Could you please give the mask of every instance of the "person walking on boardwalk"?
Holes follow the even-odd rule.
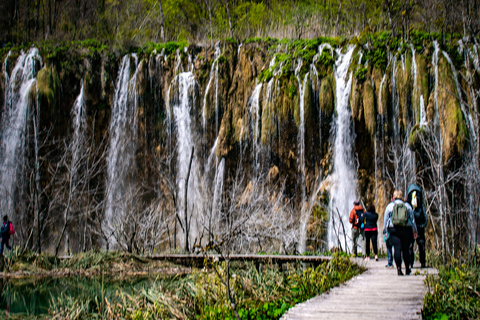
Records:
[[[423,195],[422,190],[419,186],[415,184],[411,184],[407,190],[407,202],[412,206],[416,226],[418,234],[416,241],[418,247],[421,266],[421,268],[426,268],[425,257],[425,229],[428,223],[426,212],[423,205]],[[413,240],[409,249],[410,255],[410,266],[413,267],[415,257],[414,252],[414,246],[415,240]]]
[[[372,245],[375,256],[375,260],[378,261],[378,254],[377,243],[378,231],[377,227],[378,215],[373,204],[369,204],[366,209],[365,218],[365,226],[364,230],[365,232],[366,246],[365,244],[366,252],[365,250],[366,256],[366,260],[370,260],[370,239],[372,244]]]
[[[360,200],[355,200],[353,204],[354,204],[354,208],[350,211],[349,221],[352,225],[351,233],[352,235],[352,252],[355,257],[357,254],[357,243],[360,239],[360,243],[363,257],[365,257],[365,236],[364,229],[365,217],[365,213],[363,208],[360,204]]]
[[[417,231],[411,206],[403,201],[403,193],[399,190],[395,190],[393,194],[394,201],[388,204],[385,210],[383,230],[387,230],[390,235],[390,241],[394,248],[394,258],[397,269],[397,273],[399,276],[404,275],[401,268],[402,264],[402,255],[405,266],[405,274],[408,275],[411,273],[409,248],[411,243],[417,236]]]
[[[11,223],[12,222],[8,221],[8,217],[6,214],[3,218],[3,222],[2,226],[0,230],[1,241],[0,254],[1,256],[3,253],[5,245],[8,249],[12,250],[10,249],[12,249],[9,244],[9,241],[11,233],[10,231],[11,229]]]

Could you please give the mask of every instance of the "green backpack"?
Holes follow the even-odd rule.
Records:
[[[392,215],[391,219],[394,226],[400,226],[402,227],[407,226],[408,218],[408,212],[406,207],[404,203],[400,204],[395,203],[392,213]]]

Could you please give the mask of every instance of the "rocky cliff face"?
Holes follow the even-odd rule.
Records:
[[[435,43],[425,43],[415,51],[413,45],[404,45],[398,50],[384,52],[384,63],[377,63],[375,50],[357,43],[352,52],[345,78],[349,90],[338,91],[338,73],[347,48],[326,45],[318,40],[297,46],[282,42],[260,41],[240,45],[222,42],[213,47],[192,46],[169,54],[154,52],[128,56],[130,70],[121,69],[122,56],[112,52],[87,54],[80,49],[72,50],[68,61],[44,56],[40,71],[31,75],[37,81],[29,110],[39,116],[38,124],[26,115],[25,154],[27,164],[13,174],[24,176],[37,166],[40,194],[35,202],[26,185],[15,185],[11,196],[24,204],[14,206],[12,216],[24,226],[22,240],[27,241],[29,232],[38,233],[36,219],[44,219],[41,241],[54,237],[56,243],[42,246],[76,250],[107,244],[133,250],[145,246],[151,250],[172,247],[175,240],[184,243],[185,221],[190,224],[190,245],[206,242],[205,224],[216,221],[220,227],[228,219],[223,216],[237,200],[231,198],[232,188],[238,183],[245,196],[253,181],[263,181],[264,191],[270,199],[281,193],[283,205],[294,209],[290,211],[293,238],[287,241],[275,238],[277,249],[297,247],[304,240],[303,250],[327,248],[327,223],[337,211],[329,206],[339,170],[334,145],[341,129],[337,124],[340,92],[347,95],[350,119],[347,125],[353,143],[345,147],[353,158],[347,164],[356,176],[349,183],[353,194],[376,206],[378,212],[382,213],[394,188],[406,190],[407,184],[425,178],[424,166],[429,161],[421,142],[425,132],[438,132],[443,162],[446,166],[456,166],[464,161],[467,151],[478,150],[478,118],[478,98],[471,89],[478,90],[479,72],[475,48],[468,44],[455,62]],[[114,105],[122,106],[121,94],[126,93],[125,109],[135,131],[124,129],[120,149],[132,149],[134,156],[125,167],[115,164],[112,177],[122,177],[111,186],[107,183],[113,146],[109,144],[115,123]],[[72,111],[83,85],[85,125],[82,131],[85,146],[78,171],[90,173],[81,182],[71,175],[73,155],[64,156],[74,133]],[[7,98],[19,52],[12,52],[5,60],[2,76],[1,97]],[[105,222],[109,206],[122,206],[120,218]],[[183,158],[191,160],[188,190],[188,201],[184,201],[187,167]],[[112,203],[105,201],[114,188],[121,188],[121,196]],[[6,130],[9,110],[3,100],[2,131]],[[338,212],[336,228],[340,231],[339,218],[348,226],[348,212]],[[470,73],[474,82],[470,83],[457,72]],[[138,234],[140,230],[152,232],[141,242]],[[185,219],[183,202],[187,204],[191,220]],[[126,74],[127,85],[121,88],[119,78]],[[343,200],[350,206],[351,199],[346,195]],[[72,198],[77,201],[75,205],[65,201]],[[128,175],[119,174],[121,170],[130,170]],[[173,236],[176,226],[179,240]]]

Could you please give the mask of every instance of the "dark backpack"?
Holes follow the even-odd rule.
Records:
[[[426,222],[423,205],[423,195],[421,191],[416,190],[412,190],[408,195],[407,199],[408,201],[411,205],[413,209],[414,216],[416,224],[424,226]]]
[[[355,226],[360,230],[360,229],[364,229],[365,223],[365,212],[362,210],[356,210],[356,214],[357,218]]]
[[[394,226],[399,226],[403,227],[407,225],[408,219],[408,213],[407,208],[404,203],[401,204],[395,203],[392,213],[392,215],[391,220]]]

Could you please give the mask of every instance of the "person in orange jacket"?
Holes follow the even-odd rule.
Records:
[[[355,200],[353,204],[354,204],[354,208],[350,211],[349,221],[352,225],[351,233],[352,235],[352,252],[355,257],[357,254],[357,243],[359,239],[362,251],[362,256],[365,257],[365,236],[364,229],[365,217],[365,213],[363,208],[360,204],[360,200]]]

